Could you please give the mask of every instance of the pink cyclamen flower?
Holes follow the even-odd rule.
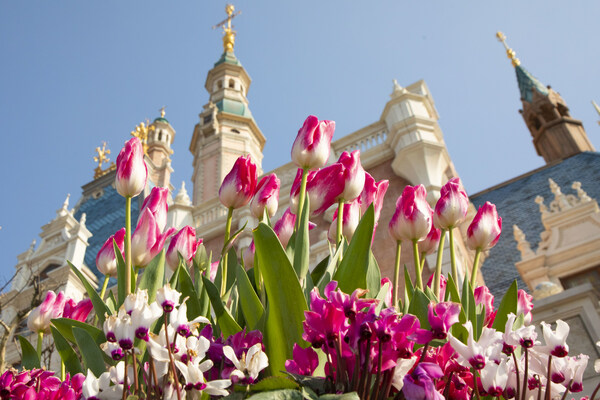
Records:
[[[316,369],[319,362],[317,353],[310,346],[304,349],[295,343],[293,347],[293,359],[285,361],[285,367],[288,372],[301,375],[311,376]]]
[[[431,302],[428,306],[428,321],[431,327],[429,330],[422,329],[418,329],[413,336],[417,343],[424,344],[436,339],[441,340],[446,339],[448,332],[452,325],[458,322],[461,308],[460,304],[451,302],[441,302],[436,304]]]
[[[299,167],[303,169],[314,169],[322,167],[327,161],[329,157],[331,142],[335,128],[335,122],[326,120],[319,121],[317,117],[310,115],[306,119],[297,136],[292,147],[291,156],[293,162]]]
[[[411,374],[404,375],[402,392],[407,399],[430,400],[443,400],[444,396],[440,392],[436,390],[436,380],[445,376],[442,370],[437,364],[426,362],[420,362]]]
[[[271,218],[275,215],[278,207],[279,193],[281,183],[276,174],[272,173],[262,178],[256,188],[256,192],[253,197],[250,204],[250,211],[255,218],[262,220],[265,209],[267,211],[267,215]]]
[[[527,326],[530,323],[532,318],[533,300],[533,296],[529,294],[522,289],[519,289],[518,291],[517,314],[523,314],[525,318],[524,321]]]
[[[365,180],[365,172],[360,161],[360,150],[356,150],[350,153],[343,151],[337,162],[344,166],[344,188],[342,193],[338,196],[338,200],[343,200],[346,202],[350,202],[357,198],[360,195],[364,188]]]
[[[313,216],[319,215],[326,211],[331,205],[335,204],[337,200],[342,194],[344,190],[345,172],[345,167],[339,163],[335,163],[322,169],[321,168],[307,185],[307,192],[310,202],[310,210]]]
[[[82,322],[85,322],[88,316],[93,308],[93,305],[90,299],[84,299],[76,303],[72,299],[68,299],[65,303],[62,316],[64,318],[68,318]]]
[[[431,229],[427,236],[423,240],[418,243],[418,248],[420,253],[431,254],[437,250],[441,236],[441,230],[432,225]]]
[[[569,325],[560,319],[556,321],[556,330],[552,332],[551,326],[545,322],[541,322],[543,334],[547,351],[552,355],[556,357],[564,357],[568,355],[569,347],[566,342],[570,329]]]
[[[440,197],[436,204],[433,218],[435,226],[441,229],[450,229],[456,227],[463,221],[467,214],[469,202],[467,194],[466,194],[458,177],[456,177],[451,179],[441,188]]]
[[[494,304],[494,296],[489,290],[487,286],[478,286],[474,291],[474,297],[476,305],[483,305],[485,308],[485,315],[484,326],[492,327],[496,314],[493,304]]]
[[[423,184],[416,186],[406,186],[403,191],[402,195],[398,198],[396,205],[396,210],[389,224],[389,230],[390,234],[394,239],[399,241],[406,240],[420,240],[426,237],[430,231],[432,224],[432,216],[433,212],[426,199],[427,194]]]
[[[342,234],[348,242],[350,242],[357,227],[360,219],[360,204],[357,198],[353,202],[343,204]],[[336,209],[333,220],[328,231],[328,238],[331,243],[335,243],[337,235],[337,226],[338,210]]]
[[[145,198],[141,208],[142,212],[146,207],[152,212],[159,227],[161,232],[165,229],[167,222],[167,215],[168,209],[167,200],[169,191],[168,188],[154,187],[151,191],[149,195]]]
[[[473,250],[477,250],[484,251],[495,246],[500,237],[502,224],[502,219],[498,216],[495,205],[487,201],[483,206],[479,207],[476,215],[467,230],[467,246]]]
[[[170,227],[165,233],[161,232],[153,214],[149,209],[144,209],[140,215],[136,228],[132,236],[131,243],[132,263],[137,267],[146,267],[151,261],[163,248],[166,239],[174,233],[175,229]]]
[[[301,187],[301,180],[303,172],[303,169],[298,169],[290,190],[290,209],[293,214],[297,214],[297,211],[299,199],[299,195]],[[314,177],[318,171],[309,171],[307,175],[307,187]]]
[[[174,271],[179,267],[179,254],[181,254],[188,267],[192,266],[192,261],[196,253],[198,245],[202,243],[202,239],[196,240],[195,228],[189,226],[185,226],[176,234],[171,239],[166,255],[166,262],[170,269]]]
[[[116,243],[122,255],[124,251],[124,239],[126,231],[125,228],[122,228],[107,239],[96,256],[96,265],[98,270],[103,274],[113,277],[117,277],[117,267],[116,254],[115,256],[113,241]]]
[[[46,293],[44,301],[39,306],[32,310],[28,317],[27,322],[28,328],[33,332],[37,333],[42,332],[49,333],[51,320],[53,319],[62,317],[65,303],[67,299],[62,291],[57,295],[51,290]]]
[[[117,192],[124,197],[134,197],[140,194],[145,187],[148,173],[146,164],[144,160],[144,153],[141,141],[135,137],[125,143],[124,147],[120,152],[116,161],[116,175],[115,184]]]
[[[219,198],[224,207],[236,209],[244,206],[249,203],[256,190],[257,178],[257,173],[256,166],[249,156],[240,156],[235,162],[231,170],[224,179],[219,191]]]
[[[389,186],[389,180],[384,180],[377,182],[375,180],[369,173],[365,172],[365,182],[364,187],[360,195],[361,215],[364,215],[370,205],[373,204],[375,216],[375,224],[378,221],[383,204],[385,194]]]

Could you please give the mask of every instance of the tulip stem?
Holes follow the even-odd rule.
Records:
[[[65,380],[66,372],[66,368],[64,362],[61,357],[61,370],[60,375],[61,381],[63,381]]]
[[[126,268],[125,269],[125,279],[126,295],[131,294],[131,272],[132,266],[131,243],[131,197],[127,195],[126,199],[125,220],[125,227],[126,231],[124,248],[125,247]]]
[[[41,364],[42,353],[43,341],[43,331],[39,331],[38,333],[37,344],[37,351],[38,357],[40,361],[40,366]]]
[[[418,241],[417,239],[413,239],[413,252],[415,268],[416,280],[416,285],[418,289],[423,290],[422,275],[421,277],[422,273],[420,266],[419,254],[418,247]]]
[[[344,200],[339,200],[338,203],[337,225],[336,238],[336,242],[340,252],[339,262],[341,262],[343,249],[343,220],[344,204]]]
[[[102,288],[100,293],[100,297],[103,301],[105,295],[109,280],[110,276],[107,274],[104,279]]]
[[[227,282],[228,252],[224,248],[224,253],[222,257],[221,282],[221,297],[224,297],[227,287]],[[224,246],[229,241],[230,237],[231,228],[233,212],[234,208],[230,207],[228,211],[226,226],[225,231]]]
[[[480,256],[481,254],[481,249],[477,249],[475,254],[474,263],[472,271],[470,283],[472,288],[475,289],[475,287],[477,276],[478,269]]]
[[[458,276],[456,263],[455,250],[454,242],[453,227],[449,227],[448,229],[449,233],[449,245],[450,249],[451,267],[451,272],[453,280],[454,280],[455,284],[458,284]]]
[[[401,241],[397,239],[397,244],[394,275],[393,286],[392,301],[392,305],[397,308],[398,296],[398,287],[400,268],[401,246]]]
[[[442,269],[442,261],[443,253],[445,238],[445,229],[442,229],[440,239],[438,246],[438,250],[436,264],[436,268],[434,278],[434,293],[440,302],[443,300],[439,298],[440,296],[440,285]]]
[[[306,194],[307,178],[309,170],[305,167],[302,172],[301,184],[300,189],[298,203],[296,216],[297,216],[295,224],[295,231],[297,231],[299,226],[300,220],[302,214],[302,210]]]

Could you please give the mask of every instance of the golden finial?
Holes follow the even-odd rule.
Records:
[[[215,29],[222,26],[224,31],[223,42],[224,51],[227,52],[233,51],[235,40],[236,33],[233,29],[231,22],[233,18],[241,13],[241,10],[234,14],[235,8],[232,4],[226,4],[225,10],[228,16],[226,19],[215,25],[211,28]]]
[[[508,58],[511,59],[513,67],[520,65],[520,61],[516,56],[516,54],[514,50],[509,47],[508,46],[506,42],[506,37],[502,32],[498,31],[496,34],[496,36],[500,42],[505,46],[506,52]]]
[[[110,171],[115,168],[115,164],[113,163],[105,170],[102,169],[102,164],[110,161],[111,160],[106,156],[110,154],[110,150],[106,148],[106,142],[103,142],[102,148],[98,147],[96,148],[97,156],[94,156],[93,160],[99,164],[95,169],[94,180],[104,175]]]
[[[131,132],[131,135],[138,138],[141,142],[143,146],[144,154],[147,154],[148,143],[147,145],[149,131],[154,131],[154,126],[150,124],[147,118],[146,123],[142,122],[136,126],[134,131]]]
[[[167,107],[163,106],[159,111],[160,111],[160,115],[162,119],[163,118],[165,117],[165,108]]]

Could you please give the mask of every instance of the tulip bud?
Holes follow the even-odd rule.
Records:
[[[335,163],[318,171],[307,185],[307,192],[310,202],[310,210],[314,216],[319,215],[326,211],[332,205],[333,205],[342,194],[344,190],[345,169],[343,165],[339,163]]]
[[[274,224],[273,229],[279,239],[281,244],[284,249],[286,248],[293,233],[296,220],[296,216],[291,211],[289,207],[284,213],[280,219]],[[311,230],[317,225],[309,221],[309,230]]]
[[[219,190],[219,198],[221,202],[225,207],[234,209],[239,208],[247,204],[253,196],[256,189],[257,177],[256,167],[249,155],[245,157],[241,155],[235,162],[231,170],[225,178]]]
[[[202,243],[202,239],[196,240],[195,229],[190,226],[185,226],[176,234],[171,239],[166,255],[166,263],[173,272],[179,267],[179,255],[180,253],[189,268],[192,264],[192,261],[196,253],[197,248],[200,243]]]
[[[167,199],[169,191],[168,188],[153,187],[149,195],[144,199],[141,210],[142,211],[147,207],[153,214],[161,232],[165,229],[167,222],[167,212],[168,210]]]
[[[463,221],[467,214],[469,202],[468,197],[461,184],[459,178],[456,177],[449,180],[441,189],[440,193],[441,195],[435,207],[434,218],[434,224],[441,229],[450,229],[456,227]]]
[[[485,316],[484,325],[491,328],[493,324],[496,315],[496,311],[494,311],[494,296],[489,290],[487,286],[478,286],[474,291],[474,299],[476,305],[483,305],[485,308]]]
[[[67,300],[63,292],[59,292],[57,296],[52,290],[48,291],[44,300],[39,306],[32,310],[28,317],[27,324],[29,329],[33,332],[37,333],[41,332],[48,333],[50,332],[50,324],[52,319],[58,318],[62,317],[65,303]]]
[[[364,187],[360,195],[361,217],[365,213],[370,205],[373,204],[374,208],[375,222],[378,221],[383,204],[384,197],[389,185],[389,180],[384,180],[377,182],[375,180],[369,173],[365,172],[365,182]]]
[[[75,303],[72,299],[68,299],[64,306],[62,317],[64,318],[68,318],[82,322],[85,322],[88,316],[93,308],[93,305],[90,299],[84,299],[77,303]]]
[[[116,161],[116,176],[115,185],[118,193],[125,197],[134,197],[140,194],[145,187],[148,173],[146,164],[144,160],[144,153],[142,144],[138,138],[134,137],[125,143],[125,147],[120,152]]]
[[[529,294],[522,289],[518,289],[517,315],[523,313],[524,317],[525,326],[526,325],[530,324],[532,318],[533,300],[533,296]]]
[[[420,241],[418,244],[419,253],[431,254],[438,249],[439,242],[441,237],[441,231],[432,224],[431,230],[430,231],[424,240]]]
[[[293,214],[297,213],[300,189],[301,189],[301,183],[303,170],[298,168],[296,176],[292,184],[290,191],[290,209]],[[307,175],[307,187],[314,177],[318,171],[309,171]]]
[[[502,219],[498,216],[495,205],[487,202],[479,208],[476,215],[467,230],[467,245],[470,249],[484,251],[493,247],[499,240],[501,232]]]
[[[151,261],[163,248],[166,239],[174,233],[175,229],[173,228],[168,229],[165,233],[161,234],[160,230],[152,212],[147,208],[141,212],[135,231],[132,236],[131,243],[132,264],[138,267],[146,267]]]
[[[267,214],[271,219],[276,212],[278,207],[278,203],[280,186],[280,179],[273,173],[262,178],[256,188],[256,192],[254,195],[250,204],[250,210],[253,216],[259,220],[262,220],[265,209],[267,210]]]
[[[122,228],[107,239],[98,253],[96,259],[96,265],[98,270],[104,275],[108,275],[112,277],[117,277],[117,263],[114,250],[113,239],[123,256],[124,246],[125,228]]]
[[[245,249],[243,253],[243,257],[244,265],[245,269],[249,269],[253,267],[254,266],[255,248],[254,241],[252,241],[250,245]]]
[[[338,162],[344,166],[344,188],[342,193],[338,196],[338,200],[342,199],[347,202],[351,202],[359,196],[364,189],[365,179],[365,172],[360,162],[360,150],[356,150],[350,153],[344,151],[339,157]]]
[[[422,184],[417,186],[406,186],[402,194],[397,201],[396,210],[389,224],[389,230],[390,234],[394,239],[399,241],[406,240],[420,240],[426,237],[430,230],[432,225],[432,216],[433,212],[426,200],[426,191]]]
[[[342,234],[346,238],[348,242],[350,242],[357,227],[360,219],[360,205],[358,200],[355,200],[350,203],[343,204]],[[336,243],[337,231],[337,224],[338,210],[336,209],[334,213],[334,217],[328,232],[328,238],[331,243]]]
[[[311,115],[307,118],[299,131],[292,148],[291,155],[292,161],[299,167],[303,169],[314,169],[322,167],[327,161],[329,157],[331,142],[335,128],[335,122],[325,120],[319,121],[317,117]]]

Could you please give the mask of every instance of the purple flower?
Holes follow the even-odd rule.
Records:
[[[417,343],[424,344],[429,342],[434,339],[442,340],[446,338],[449,328],[459,320],[460,306],[458,303],[448,302],[443,302],[438,304],[430,303],[428,306],[428,321],[431,326],[430,330],[419,329],[414,336]]]
[[[435,381],[433,380],[441,378],[444,375],[440,367],[436,364],[425,362],[420,362],[411,374],[404,377],[404,384],[402,392],[407,400],[442,400],[445,398],[436,390]]]
[[[293,360],[286,360],[285,367],[288,372],[301,375],[311,376],[317,367],[319,362],[317,353],[310,347],[304,349],[297,345],[299,344],[294,344],[293,351]]]

